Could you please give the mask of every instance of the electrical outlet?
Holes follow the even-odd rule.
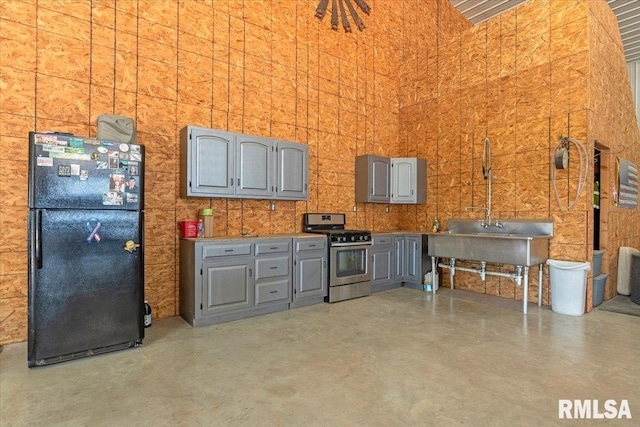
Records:
[[[385,207],[385,212],[388,213],[389,211],[389,207],[387,207],[389,206]]]
[[[352,210],[354,211],[352,212],[356,212],[357,210],[357,206],[354,205]]]
[[[270,209],[271,211],[275,211],[276,210],[276,206],[275,203],[271,203],[270,205]]]

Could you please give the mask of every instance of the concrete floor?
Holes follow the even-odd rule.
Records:
[[[526,425],[634,425],[640,420],[640,318],[597,310],[580,317],[565,316],[531,304],[528,315],[522,315],[520,302],[457,290],[441,289],[436,296],[404,288],[331,305],[324,304],[195,329],[178,317],[154,321],[141,348],[28,370],[25,343],[8,345],[0,355],[0,426],[57,426],[78,425],[109,426],[292,425],[357,426]],[[599,399],[601,413],[605,399],[627,400],[634,420],[558,420],[558,399]]]

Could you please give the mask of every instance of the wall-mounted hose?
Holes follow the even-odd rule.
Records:
[[[588,176],[589,167],[588,154],[586,147],[583,143],[572,138],[559,136],[560,142],[551,153],[551,179],[557,203],[562,212],[566,212],[574,208],[578,201],[581,194],[585,187]],[[579,162],[579,169],[578,186],[575,198],[567,207],[566,210],[560,200],[557,188],[556,170],[563,167],[559,167],[564,164],[564,160],[558,164],[559,160],[557,157],[558,153],[564,157],[568,155],[571,143],[573,143],[578,150]]]

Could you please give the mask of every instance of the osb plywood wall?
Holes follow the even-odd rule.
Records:
[[[430,202],[426,207],[418,207],[416,216],[405,216],[404,227],[426,230],[436,216],[442,219],[460,217],[483,218],[484,212],[464,210],[466,206],[487,206],[486,182],[482,177],[482,151],[484,138],[490,138],[493,160],[492,217],[496,218],[552,218],[556,233],[550,244],[550,258],[577,261],[591,261],[593,248],[593,167],[589,169],[586,188],[573,209],[567,209],[576,196],[579,179],[579,159],[576,147],[572,145],[570,169],[556,172],[556,183],[561,204],[556,203],[550,159],[561,134],[585,143],[589,155],[589,162],[593,161],[594,139],[614,153],[625,147],[624,158],[638,160],[638,131],[617,23],[614,15],[604,0],[569,2],[557,0],[532,0],[517,8],[440,43],[435,52],[424,61],[405,58],[402,69],[412,69],[401,78],[401,141],[411,152],[428,159]],[[607,298],[615,295],[617,250],[620,245],[639,246],[640,237],[638,212],[613,207],[609,196],[600,248],[608,252],[603,270],[610,274],[607,284]],[[485,283],[476,275],[460,272],[456,284],[460,288],[522,300],[522,288],[507,278],[488,277]],[[537,267],[530,269],[529,300],[537,303]],[[549,304],[548,269],[543,266],[545,274],[543,304]],[[592,307],[592,279],[588,277],[587,310]],[[448,285],[448,274],[446,270],[443,285]],[[609,167],[610,182],[616,182]],[[513,270],[508,265],[503,271]]]
[[[26,215],[27,211],[27,135],[30,130],[55,130],[94,137],[96,117],[106,112],[135,118],[139,141],[146,146],[145,233],[145,293],[157,317],[174,316],[178,309],[178,221],[196,218],[199,208],[214,208],[216,235],[235,235],[245,232],[264,234],[301,231],[304,211],[348,212],[348,225],[379,230],[396,230],[406,210],[399,206],[377,219],[378,209],[362,205],[354,213],[354,156],[371,153],[397,156],[407,152],[399,143],[399,63],[408,48],[436,46],[438,38],[446,39],[471,25],[445,0],[416,1],[368,0],[373,14],[363,17],[367,30],[348,34],[331,31],[328,16],[321,23],[314,16],[317,0],[37,0],[0,1],[0,73],[2,96],[0,103],[0,164],[4,170],[0,181],[0,344],[26,339],[27,299]],[[270,211],[268,200],[179,199],[178,130],[190,124],[307,143],[310,148],[310,197],[308,202],[276,202],[276,211]]]
[[[596,141],[606,149],[598,160],[605,169],[609,185],[601,188],[602,197],[609,202],[604,204],[601,214],[606,216],[608,224],[603,231],[607,237],[604,248],[603,271],[609,274],[606,285],[605,300],[616,295],[618,252],[620,247],[625,246],[640,248],[640,219],[637,209],[626,209],[617,207],[613,204],[617,183],[615,163],[620,158],[627,159],[639,165],[640,155],[640,138],[629,83],[628,73],[624,61],[623,50],[616,18],[604,2],[594,1],[590,3],[589,27],[590,53],[590,64],[589,85],[590,89],[588,130],[590,139]],[[593,229],[593,216],[589,215],[588,223],[589,234]]]
[[[199,208],[214,208],[216,234],[299,232],[304,211],[347,211],[348,226],[383,231],[401,228],[426,230],[433,219],[480,215],[463,211],[465,207],[485,204],[485,187],[479,171],[482,139],[490,137],[494,156],[494,211],[503,218],[551,216],[557,223],[551,250],[553,258],[583,260],[590,256],[589,218],[591,194],[584,194],[574,212],[562,215],[553,198],[549,177],[549,156],[560,134],[583,140],[592,150],[594,137],[615,152],[622,143],[628,148],[637,142],[635,119],[627,114],[625,75],[617,70],[616,82],[592,71],[595,63],[619,70],[619,42],[604,0],[581,2],[535,0],[490,22],[473,28],[446,0],[369,0],[373,13],[364,19],[367,30],[350,34],[331,31],[327,17],[322,23],[313,16],[317,0],[180,0],[122,0],[112,1],[16,0],[0,3],[0,146],[0,198],[0,344],[26,339],[27,300],[26,245],[27,131],[56,130],[94,136],[96,116],[107,112],[135,118],[140,142],[147,147],[145,291],[157,317],[177,315],[177,222],[196,217]],[[178,131],[188,123],[306,143],[310,148],[310,198],[308,202],[277,202],[276,210],[270,212],[268,200],[179,199]],[[354,156],[371,153],[388,156],[420,156],[429,160],[428,205],[408,206],[358,204],[354,213]],[[638,245],[636,212],[609,209],[609,245]],[[470,277],[466,289],[521,299],[521,290],[505,279],[481,283]],[[559,182],[565,203],[576,185],[575,165]],[[608,34],[597,57],[591,46],[602,31]],[[639,162],[637,152],[628,149],[626,158]],[[617,102],[594,101],[595,93],[606,98]],[[610,271],[616,261],[606,257]],[[538,298],[532,285],[531,302]]]

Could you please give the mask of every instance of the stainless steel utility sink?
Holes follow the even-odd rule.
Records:
[[[428,233],[428,255],[433,257],[452,258],[459,260],[478,261],[490,263],[510,264],[520,266],[530,266],[544,263],[548,259],[549,249],[548,240],[553,237],[553,220],[506,220],[501,222],[501,228],[494,225],[484,227],[481,221],[469,219],[450,219],[447,223],[448,231],[440,233]]]

